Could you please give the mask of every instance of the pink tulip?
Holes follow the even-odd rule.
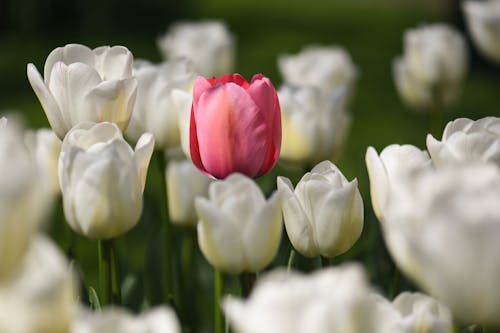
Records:
[[[250,84],[240,74],[227,74],[219,78],[213,78],[197,77],[194,87],[190,126],[190,152],[193,163],[203,172],[210,177],[222,179],[235,172],[241,173],[251,177],[258,177],[268,172],[275,164],[279,156],[281,144],[281,119],[280,108],[276,92],[270,80],[261,74],[254,75]]]

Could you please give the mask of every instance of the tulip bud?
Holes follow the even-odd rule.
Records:
[[[267,202],[264,195],[254,181],[240,174],[233,174],[223,181],[217,181],[212,183],[209,188],[209,199],[200,197],[196,199],[195,205],[199,220],[197,228],[199,246],[206,259],[216,268],[228,273],[256,272],[262,269],[272,261],[278,250],[282,231],[282,224],[280,207],[281,203],[280,195],[276,191]]]
[[[170,220],[175,224],[190,226],[195,226],[197,222],[197,218],[194,203],[196,196],[207,196],[210,179],[198,170],[190,160],[178,161],[173,160],[168,163],[166,171],[166,178],[167,194]]]
[[[347,180],[336,166],[329,161],[324,161],[317,165],[308,173],[304,175],[294,190],[290,180],[284,177],[278,177],[278,190],[283,193],[284,200],[283,205],[283,213],[286,230],[293,247],[304,256],[313,257],[320,255],[324,257],[333,257],[343,253],[351,248],[360,235],[363,227],[363,202],[357,186],[357,179],[349,182]]]
[[[445,128],[441,141],[436,140],[432,135],[428,134],[427,139],[427,147],[432,158],[437,167],[450,164],[460,164],[480,161],[485,162],[492,162],[500,167],[500,118],[496,117],[487,117],[475,121],[465,118],[460,118],[448,123]]]
[[[268,172],[276,163],[279,156],[281,144],[281,121],[280,108],[276,92],[270,80],[260,74],[255,75],[249,84],[240,74],[228,75],[218,78],[209,78],[199,77],[195,80],[190,125],[190,151],[193,162],[201,171],[212,177],[221,179],[236,171],[251,177],[258,177]]]
[[[28,79],[38,98],[54,131],[61,140],[72,127],[83,121],[99,122],[108,121],[116,123],[122,131],[126,130],[134,106],[137,83],[136,79],[132,77],[133,56],[128,49],[122,46],[103,46],[92,50],[85,46],[77,44],[70,44],[54,49],[47,58],[44,68],[44,79],[32,63],[27,66]]]
[[[467,71],[467,62],[468,58],[465,40],[459,32],[444,24],[436,24],[408,30],[404,36],[404,55],[396,59],[393,65],[393,73],[396,86],[403,100],[411,106],[417,109],[421,108],[428,109],[433,106],[446,106],[452,104],[458,98],[461,87]]]
[[[278,92],[282,113],[283,137],[280,158],[287,161],[304,165],[314,165],[326,159],[334,160],[340,156],[351,122],[349,114],[345,112],[343,104],[341,96],[334,98],[325,94],[319,89],[312,87],[294,87],[285,85],[280,88]]]
[[[59,179],[62,191],[65,217],[72,229],[78,233],[93,239],[108,239],[124,233],[133,227],[138,221],[142,212],[143,194],[147,171],[154,144],[154,137],[148,133],[142,135],[139,139],[134,151],[123,138],[121,131],[116,124],[104,122],[105,123],[81,123],[73,128],[66,136],[63,141],[59,161]]]
[[[136,67],[134,73],[138,81],[137,96],[134,111],[131,118],[130,123],[125,134],[129,137],[136,141],[143,133],[148,132],[153,134],[155,138],[155,149],[162,150],[175,147],[180,144],[180,137],[178,121],[178,106],[174,99],[175,91],[180,90],[186,92],[191,96],[195,75],[191,68],[191,64],[185,59],[179,59],[156,65],[151,64],[144,61],[140,62],[136,62]],[[191,105],[188,105],[182,112],[189,112]]]
[[[347,51],[341,47],[337,46],[308,46],[296,55],[283,55],[279,57],[278,62],[279,69],[287,84],[299,86],[311,86],[320,89],[325,95],[329,96],[335,91],[341,87],[350,91],[357,76],[357,69]]]
[[[462,9],[464,13],[468,29],[472,37],[472,40],[482,53],[490,59],[499,63],[500,61],[500,31],[498,28],[500,21],[500,2],[496,0],[488,0],[486,1],[466,1],[462,2]]]
[[[195,71],[204,76],[219,76],[233,71],[235,59],[235,39],[223,22],[206,20],[198,22],[181,22],[175,23],[167,30],[166,34],[158,39],[157,43],[164,58],[169,60],[183,57],[192,61]]]
[[[384,148],[379,156],[373,147],[368,147],[365,158],[370,182],[370,191],[373,209],[379,221],[384,222],[388,203],[391,195],[393,184],[397,183],[408,174],[417,170],[432,168],[432,163],[427,152],[423,151],[412,145],[398,145],[394,144]]]

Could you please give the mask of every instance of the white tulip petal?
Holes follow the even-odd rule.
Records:
[[[97,56],[97,61],[99,65],[101,75],[103,80],[119,80],[123,78],[127,78],[132,75],[133,63],[133,55],[128,49],[122,46],[115,46],[109,47],[103,46],[105,47],[100,47],[93,50]]]
[[[95,55],[90,48],[83,45],[77,44],[68,44],[63,47],[59,47],[53,50],[48,56],[45,63],[44,68],[44,76],[46,85],[49,86],[51,79],[52,72],[53,68],[57,62],[62,62],[67,65],[74,63],[82,63],[87,65],[91,67],[95,66]]]
[[[142,186],[142,192],[145,186],[148,167],[151,159],[154,148],[155,142],[153,135],[149,133],[144,133],[139,139],[136,145],[135,150],[134,157],[135,163],[139,172],[139,175]]]
[[[192,100],[192,94],[183,91],[175,88],[172,92],[172,97],[177,109],[177,116],[180,133],[181,146],[183,151],[188,158],[190,158],[190,140],[189,136],[190,120]]]

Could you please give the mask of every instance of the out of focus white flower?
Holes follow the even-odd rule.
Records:
[[[459,95],[463,81],[467,73],[468,61],[467,47],[464,38],[458,31],[444,24],[434,24],[411,29],[404,34],[404,53],[402,57],[396,58],[393,64],[393,73],[396,87],[404,101],[414,108],[429,108],[435,105],[446,106],[455,102]]]
[[[496,117],[487,117],[475,121],[465,118],[460,118],[448,123],[445,128],[441,141],[436,140],[430,133],[427,137],[427,147],[434,163],[439,167],[450,164],[454,164],[476,162],[491,162],[500,166],[500,118]]]
[[[343,96],[327,96],[318,89],[313,87],[296,87],[284,85],[280,88],[278,93],[282,115],[282,145],[280,157],[285,160],[306,165],[313,165],[325,159],[336,159],[340,154],[352,119],[344,110],[343,103],[338,101]]]
[[[59,161],[59,179],[62,191],[65,217],[72,229],[78,233],[94,239],[106,239],[115,237],[128,231],[138,222],[142,211],[143,195],[147,171],[154,145],[154,139],[152,134],[146,133],[140,137],[134,151],[124,139],[120,130],[116,124],[107,122],[99,123],[89,123],[85,122],[76,126],[68,133],[63,141]]]
[[[357,76],[357,69],[352,60],[350,55],[344,48],[337,46],[307,46],[300,52],[294,55],[283,55],[278,58],[278,66],[285,83],[300,86],[313,86],[319,88],[324,94],[329,95],[338,89],[345,89],[350,91]]]
[[[224,23],[219,21],[208,21],[189,22],[189,21],[175,23],[169,27],[166,33],[158,39],[157,43],[165,59],[172,59],[184,57],[192,61],[195,69],[198,73],[204,76],[220,76],[231,72],[232,74],[235,60],[235,39]]]
[[[0,170],[0,281],[9,276],[19,268],[19,263],[28,247],[33,235],[44,220],[50,203],[47,199],[37,167],[24,143],[24,133],[20,126],[14,121],[1,118],[0,123]]]
[[[46,59],[43,79],[33,63],[28,64],[27,69],[28,78],[45,112],[51,127],[61,140],[70,129],[80,122],[85,121],[99,122],[108,121],[116,123],[123,132],[127,128],[134,105],[137,85],[136,79],[132,77],[133,57],[130,51],[122,46],[103,46],[92,50],[85,46],[77,44],[68,44],[68,45],[54,49]]]
[[[0,331],[12,333],[64,333],[69,332],[71,322],[76,309],[76,301],[75,278],[65,257],[49,239],[42,236],[38,236],[32,241],[26,256],[19,258],[21,269],[11,280],[0,283]]]
[[[383,230],[387,246],[398,267],[410,277],[423,289],[448,306],[456,318],[467,323],[479,323],[489,326],[500,326],[500,288],[498,282],[500,278],[500,244],[497,239],[500,231],[500,169],[493,164],[470,164],[420,172],[408,177],[395,188],[395,194],[391,198]]]
[[[283,215],[287,233],[290,240],[295,249],[303,255],[309,257],[314,257],[320,255],[324,257],[333,257],[343,253],[351,248],[360,235],[363,227],[363,202],[357,186],[357,179],[349,182],[335,165],[328,161],[324,161],[314,167],[311,171],[305,174],[297,185],[294,192],[293,186],[288,178],[278,177],[278,190],[283,193]]]
[[[365,158],[370,182],[370,191],[373,209],[379,221],[384,222],[388,203],[391,195],[393,184],[397,184],[402,178],[417,170],[432,168],[432,163],[427,152],[411,145],[398,145],[394,144],[384,148],[379,156],[373,147],[368,147]]]
[[[183,160],[181,161],[173,160],[168,163],[166,171],[166,178],[167,194],[170,220],[175,224],[191,226],[195,226],[198,220],[194,203],[197,196],[208,196],[208,189],[211,179],[199,171],[190,160]]]
[[[228,273],[256,272],[262,269],[272,261],[278,250],[282,231],[281,208],[281,198],[277,190],[270,199],[266,200],[261,190],[253,180],[240,174],[234,173],[224,180],[211,182],[209,189],[209,199],[200,197],[196,198],[195,205],[199,220],[197,227],[199,246],[206,259],[216,268]]]
[[[155,308],[151,309],[141,314],[136,316],[130,313],[126,310],[118,307],[106,308],[100,312],[90,312],[83,309],[74,321],[72,325],[71,333],[151,333],[180,333],[181,331],[179,323],[173,311],[169,308],[165,306]]]
[[[172,92],[172,100],[176,108],[177,114],[178,126],[180,133],[180,142],[182,150],[185,156],[190,160],[190,123],[191,109],[193,98],[193,94],[182,90],[177,89]]]
[[[43,128],[45,129],[32,130],[28,130],[25,135],[25,141],[28,148],[29,149],[41,175],[41,179],[46,189],[47,193],[52,193],[54,196],[60,193],[60,187],[58,179],[58,175],[57,166],[62,143],[52,130]]]
[[[500,62],[500,1],[496,0],[488,0],[484,1],[463,1],[462,6],[468,29],[474,42],[482,53],[493,61]]]
[[[250,297],[246,301],[230,296],[225,298],[222,305],[227,319],[233,328],[240,333],[326,333],[337,332],[364,333],[368,332],[377,333],[387,333],[390,326],[394,324],[394,311],[378,306],[366,281],[365,275],[361,267],[351,264],[321,270],[310,275],[304,275],[293,272],[277,271],[260,278]]]
[[[194,81],[195,75],[188,60],[184,59],[176,59],[156,65],[145,62],[136,62],[137,66],[134,72],[138,82],[137,97],[135,106],[130,123],[125,134],[136,141],[143,133],[148,132],[153,134],[155,138],[155,148],[163,150],[180,145],[180,137],[178,116],[178,112],[189,113],[192,105],[186,106],[186,110],[178,111],[178,106],[173,97],[174,91],[179,90],[183,91],[191,95]]]

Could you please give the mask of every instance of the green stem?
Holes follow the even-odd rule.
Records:
[[[101,298],[100,298],[103,304],[121,304],[121,293],[119,272],[117,264],[116,254],[114,248],[113,239],[98,241],[99,264],[99,281]]]
[[[172,227],[168,215],[167,192],[165,172],[166,171],[167,161],[163,152],[164,151],[157,151],[158,170],[160,178],[161,193],[159,197],[160,215],[161,221],[163,222],[164,232],[164,241],[165,239],[164,248],[164,280],[165,286],[164,290],[165,294],[165,301],[169,303],[173,303],[173,273],[172,266],[173,268],[172,253]]]
[[[399,293],[400,292],[401,282],[401,274],[399,270],[395,264],[394,266],[394,272],[393,281],[390,294],[391,299],[395,298]]]
[[[320,257],[321,261],[321,267],[323,267],[324,268],[329,266],[330,264],[329,259],[322,256]]]
[[[181,284],[182,296],[182,310],[184,319],[187,326],[191,328],[191,331],[195,331],[197,314],[196,311],[196,301],[197,289],[194,261],[195,244],[196,230],[192,228],[185,228],[182,232],[181,261],[180,263],[181,267],[179,282]]]
[[[291,247],[290,254],[288,260],[287,267],[287,271],[290,271],[293,267],[295,256],[295,250],[292,248]]]
[[[222,314],[221,305],[221,300],[223,292],[223,274],[218,270],[214,268],[214,323],[215,333],[224,333],[224,322]]]
[[[240,274],[241,294],[243,298],[248,298],[253,288],[256,281],[256,274],[254,273],[242,273]]]

